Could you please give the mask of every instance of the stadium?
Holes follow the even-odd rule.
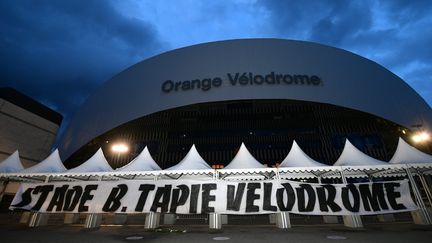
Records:
[[[431,142],[417,143],[411,139],[415,134],[432,129],[432,110],[422,98],[400,78],[375,62],[344,50],[309,42],[275,39],[243,39],[208,43],[182,48],[164,53],[135,64],[112,78],[87,100],[72,120],[61,139],[59,150],[66,167],[73,168],[87,160],[101,147],[111,166],[117,168],[125,165],[139,154],[147,146],[158,165],[163,169],[173,166],[185,156],[193,143],[202,156],[213,168],[222,168],[230,162],[243,141],[256,159],[269,167],[277,167],[288,153],[294,140],[311,158],[331,166],[340,156],[347,138],[361,151],[378,160],[389,161],[395,151],[400,136],[424,152],[431,153]],[[119,144],[123,145],[125,150],[114,150]]]

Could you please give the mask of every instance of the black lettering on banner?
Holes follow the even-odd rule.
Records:
[[[310,184],[300,184],[296,189],[298,204],[298,208],[299,212],[311,212],[314,210],[316,198],[315,192],[313,188]],[[306,203],[305,193],[306,193],[308,197],[307,204]]]
[[[316,188],[319,203],[320,209],[323,212],[328,212],[330,207],[332,213],[333,212],[338,212],[342,210],[340,206],[334,202],[336,194],[336,190],[334,186],[326,184]]]
[[[258,212],[259,210],[259,206],[254,205],[254,201],[260,198],[260,195],[255,193],[255,190],[259,188],[261,188],[261,183],[248,183],[247,188],[246,207],[246,212]]]
[[[121,200],[126,194],[128,190],[128,186],[125,184],[119,184],[118,186],[113,188],[106,201],[102,209],[102,211],[107,212],[113,212],[117,210],[121,205]]]
[[[172,185],[166,185],[163,187],[158,187],[156,191],[153,203],[151,207],[150,211],[155,212],[157,212],[157,208],[161,208],[161,212],[164,213],[168,211],[168,210],[170,199]]]
[[[263,210],[270,211],[277,211],[277,207],[273,205],[271,205],[272,199],[272,193],[273,183],[264,183],[264,193],[263,200],[264,198],[263,206]]]
[[[41,186],[37,186],[33,192],[33,194],[41,194],[37,202],[32,208],[31,210],[38,211],[39,211],[46,199],[50,191],[51,192],[54,188],[54,186],[52,185],[45,185]]]
[[[94,195],[91,195],[90,193],[98,188],[98,185],[96,184],[92,184],[94,185],[86,185],[84,189],[84,192],[82,196],[78,207],[78,211],[81,212],[87,212],[88,210],[88,206],[85,205],[86,202],[93,199]]]
[[[238,211],[240,210],[240,207],[244,193],[245,189],[246,183],[238,183],[237,188],[237,192],[235,192],[235,187],[237,186],[232,185],[228,185],[227,188],[227,210]]]
[[[65,201],[63,208],[63,211],[74,211],[74,210],[80,199],[83,192],[83,190],[81,186],[74,186],[66,192]]]
[[[396,186],[397,187],[400,187],[401,185],[402,184],[395,182],[391,182],[393,183],[386,183],[385,186],[388,201],[391,207],[395,210],[402,210],[407,208],[402,204],[398,203],[397,203],[396,199],[401,197],[400,191],[395,191]]]
[[[373,211],[380,211],[381,209],[385,210],[389,209],[385,198],[384,188],[383,183],[375,183],[371,184],[360,184],[359,187],[360,194],[363,202],[364,209],[367,211],[371,211],[371,207]],[[370,188],[370,187],[372,187],[372,193]]]
[[[49,212],[53,210],[54,207],[56,207],[56,211],[62,211],[66,192],[69,186],[70,185],[63,185],[63,186],[55,188],[55,190],[48,207],[48,208],[45,210]]]
[[[191,187],[190,205],[190,213],[192,214],[196,214],[197,212],[198,199],[199,193],[201,186],[201,184],[193,184]]]
[[[31,194],[34,189],[35,188],[29,188],[21,194],[21,202],[18,203],[10,206],[14,207],[23,207],[31,203],[32,199],[31,196]]]
[[[342,189],[341,198],[342,196],[342,202],[345,208],[350,211],[355,213],[359,212],[360,206],[360,196],[356,186],[353,184],[347,184],[345,188],[344,186]],[[349,195],[352,195],[353,199],[353,202],[350,201],[350,199]]]
[[[295,203],[296,197],[293,189],[290,183],[281,183],[281,185],[285,188],[281,188],[277,189],[276,196],[277,204],[279,208],[280,211],[291,211]],[[286,192],[287,196],[287,201],[285,205],[283,198],[284,192]]]
[[[179,189],[173,189],[171,204],[169,212],[172,213],[176,213],[177,207],[185,204],[189,196],[189,187],[185,185],[178,185],[177,188]],[[180,193],[181,191],[181,195]]]
[[[139,188],[139,191],[141,191],[141,193],[137,204],[135,208],[135,211],[138,212],[142,212],[143,210],[149,194],[149,192],[155,189],[155,185],[153,184],[141,184]]]
[[[215,207],[209,207],[209,203],[212,201],[215,201],[216,199],[215,195],[212,195],[210,194],[212,190],[216,190],[217,189],[217,185],[216,183],[213,183],[209,184],[203,184],[202,187],[202,206],[201,213],[211,213],[215,211],[214,208]]]

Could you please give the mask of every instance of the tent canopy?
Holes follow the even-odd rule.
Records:
[[[147,145],[140,154],[133,160],[128,164],[122,167],[117,169],[117,171],[146,171],[161,170],[161,169],[154,160],[151,155],[147,147]]]
[[[99,148],[99,149],[92,157],[82,164],[76,167],[66,171],[68,173],[76,173],[95,172],[104,172],[113,171],[112,167],[109,165],[105,157],[101,148]]]
[[[341,155],[335,163],[334,166],[353,166],[374,165],[388,165],[388,163],[371,157],[365,154],[354,146],[347,138],[345,141],[345,145]]]
[[[24,169],[19,157],[19,153],[20,152],[16,151],[15,152],[3,161],[0,164],[0,173],[15,173],[20,171]]]
[[[298,145],[295,140],[294,140],[290,151],[286,157],[282,162],[279,167],[302,167],[321,166],[328,166],[314,160],[307,155]]]
[[[167,170],[194,170],[207,169],[211,169],[211,168],[207,163],[200,155],[196,149],[195,145],[193,144],[191,148],[185,157],[177,164],[173,166],[166,169]]]
[[[19,172],[21,173],[53,173],[60,172],[58,173],[64,172],[67,170],[64,166],[60,158],[58,150],[57,149],[51,153],[46,159],[31,167],[27,168],[22,171]]]
[[[265,168],[266,166],[262,164],[253,157],[250,153],[246,147],[244,143],[242,143],[240,148],[239,150],[231,162],[224,168],[222,169],[239,169],[258,168]]]
[[[414,147],[410,145],[405,141],[401,138],[399,136],[398,144],[397,148],[394,154],[389,163],[394,164],[400,164],[421,163],[432,163],[432,155],[427,154],[418,150]]]

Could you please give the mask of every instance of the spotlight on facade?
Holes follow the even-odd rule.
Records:
[[[124,153],[128,151],[129,149],[129,148],[126,144],[122,143],[117,143],[119,144],[113,144],[111,148],[113,152],[118,153]]]
[[[412,138],[412,139],[415,143],[419,143],[428,142],[426,141],[430,140],[430,134],[426,132],[420,132],[415,134],[414,134]]]

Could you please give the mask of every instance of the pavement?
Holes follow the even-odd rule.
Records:
[[[69,226],[45,226],[34,228],[29,228],[23,225],[0,225],[0,242],[47,243],[52,242],[59,243],[80,242],[78,243],[95,242],[109,243],[114,242],[159,242],[194,243],[224,241],[224,242],[251,243],[257,242],[276,243],[280,242],[289,243],[299,242],[303,243],[314,242],[324,243],[329,242],[351,242],[374,243],[384,242],[399,243],[413,242],[417,243],[432,242],[432,226],[421,226],[410,223],[395,223],[391,224],[377,224],[369,225],[362,229],[350,229],[340,225],[320,225],[298,226],[288,229],[279,229],[274,226],[264,225],[245,226],[241,225],[224,225],[223,229],[216,231],[209,230],[207,226],[181,226],[165,227],[151,231],[145,231],[142,226],[102,226],[97,229],[84,229],[81,225]]]

